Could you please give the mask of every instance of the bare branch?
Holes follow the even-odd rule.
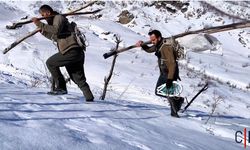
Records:
[[[210,113],[205,123],[206,125],[211,118],[215,112],[216,108],[218,108],[218,106],[223,99],[221,96],[216,96],[215,90],[213,93],[214,94],[213,98],[214,102],[212,105],[212,108]]]
[[[110,57],[119,53],[124,52],[137,47],[136,45],[132,45],[127,47],[119,49],[118,49],[114,51],[109,52],[104,54],[103,57],[106,59]],[[151,41],[147,41],[143,43],[146,44],[144,45],[149,44],[151,43]]]
[[[37,28],[37,29],[29,33],[25,36],[19,39],[12,43],[9,47],[5,48],[5,51],[4,49],[3,54],[5,54],[17,45],[26,39],[34,35],[40,31],[40,28]]]
[[[11,25],[7,25],[6,28],[9,29],[14,29],[18,28],[23,26],[22,25],[28,24],[34,22],[31,20],[27,20],[29,21],[25,21],[14,23]],[[97,13],[101,11],[103,9],[98,9],[96,10],[87,12],[71,13],[62,14],[63,16],[76,15],[84,15]],[[43,17],[38,18],[36,19],[41,20],[53,17],[55,16],[53,15],[48,17]]]
[[[85,5],[75,10],[68,13],[69,14],[75,13],[84,9],[88,7],[93,5],[93,4],[97,2],[98,1],[93,1],[89,3],[88,3]]]
[[[116,54],[115,54],[112,61],[111,69],[110,69],[108,77],[105,76],[104,79],[104,86],[103,93],[100,99],[104,100],[106,95],[107,87],[111,78],[113,74],[114,67],[116,62],[116,59],[118,55]],[[111,51],[116,51],[119,47],[119,45],[122,41],[120,37],[121,36],[115,35],[116,43],[116,48]]]
[[[168,37],[166,38],[178,38],[191,34],[205,33],[210,34],[231,30],[243,28],[249,28],[250,26],[250,21],[245,21],[247,22],[242,22],[230,24],[222,26],[219,26],[208,28],[192,31],[187,30],[187,32],[182,33]],[[123,52],[127,51],[131,49],[136,48],[136,45],[132,45],[130,46],[125,48],[117,49],[116,51],[112,51],[104,54],[103,56],[105,59],[109,58],[109,57],[117,54]],[[152,42],[148,41],[146,42],[143,43],[145,44],[149,44]]]
[[[17,45],[26,39],[34,35],[39,32],[40,29],[37,29],[29,33],[25,36],[22,38],[18,39],[14,42],[8,47],[3,51],[3,54],[5,54]],[[88,12],[82,12],[76,13],[76,12],[88,7],[89,6],[93,5],[96,1],[92,1],[94,2],[91,2],[84,6],[80,8],[75,10],[68,13],[63,14],[61,14],[66,16],[69,15],[80,15],[91,14],[96,13],[101,11],[101,9],[98,9],[94,11]],[[28,21],[27,21],[15,23],[11,26],[6,26],[7,29],[17,29],[15,28],[20,27],[24,24],[25,24],[33,22],[30,20]],[[47,18],[45,17],[40,17],[42,18],[37,18],[40,20]]]
[[[198,30],[192,31],[190,31],[182,33],[172,36],[173,38],[177,38],[185,36],[191,34],[195,34],[202,33],[211,34],[215,33],[220,32],[231,30],[243,28],[249,28],[250,26],[250,21],[246,21],[246,22],[235,23],[221,26],[212,27]]]

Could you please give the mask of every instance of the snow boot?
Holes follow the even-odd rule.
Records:
[[[174,117],[179,118],[179,116],[177,112],[178,112],[177,108],[178,109],[174,98],[168,98],[171,108],[171,116]]]
[[[176,108],[177,112],[180,110],[182,105],[184,101],[184,98],[182,97],[175,97],[174,101]]]
[[[67,90],[59,89],[55,89],[47,93],[49,95],[62,95],[67,94]]]

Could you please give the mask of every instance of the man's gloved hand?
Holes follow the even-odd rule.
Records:
[[[40,21],[38,18],[34,17],[31,19],[35,25],[37,25],[41,22]]]
[[[143,41],[139,41],[135,44],[137,47],[141,47],[143,43]]]
[[[171,87],[173,84],[173,80],[171,79],[167,79],[166,84],[166,88],[171,88]]]

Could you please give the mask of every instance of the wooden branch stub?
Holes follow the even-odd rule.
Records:
[[[112,56],[114,56],[112,62],[112,63],[108,76],[105,76],[104,79],[104,87],[103,92],[101,98],[101,100],[104,100],[106,95],[107,89],[109,82],[110,81],[113,74],[113,72],[116,61],[117,55],[118,57],[117,53]],[[116,48],[111,51],[112,52],[116,52],[119,47],[119,45],[122,41],[120,37],[121,36],[115,35]]]

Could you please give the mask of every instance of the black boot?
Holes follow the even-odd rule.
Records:
[[[85,96],[86,102],[93,102],[94,101],[94,97],[90,89],[88,84],[86,83],[84,84],[86,85],[80,88],[82,90],[83,94],[84,98]]]
[[[182,105],[184,101],[184,98],[182,97],[175,97],[174,103],[175,103],[176,108],[177,112],[180,110]]]
[[[52,80],[51,91],[47,92],[48,95],[62,95],[67,94],[67,90],[66,83],[64,79],[65,78],[59,78],[59,80],[55,81],[52,77]]]
[[[177,112],[178,112],[177,109],[175,102],[175,99],[173,98],[168,98],[171,108],[171,116],[174,117],[179,118],[179,116]]]
[[[64,78],[65,77],[62,77],[57,80],[59,81],[55,81],[56,85],[56,89],[60,89],[66,91],[67,92],[66,82]]]
[[[173,117],[180,118],[180,117],[177,112],[175,112],[171,107],[171,116]]]
[[[67,91],[62,89],[54,89],[54,90],[47,93],[49,95],[62,95],[67,94]]]

